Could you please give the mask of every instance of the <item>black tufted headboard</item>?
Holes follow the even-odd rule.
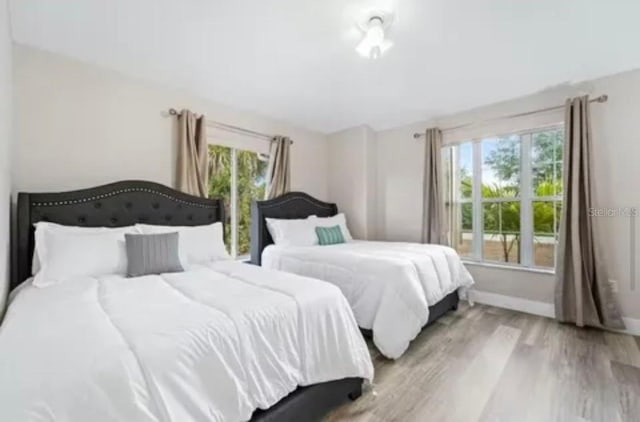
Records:
[[[311,215],[316,215],[320,217],[328,217],[336,215],[338,211],[336,203],[329,203],[318,200],[307,194],[302,192],[290,192],[274,199],[262,201],[254,201],[252,205],[251,236],[251,263],[257,265],[261,265],[261,256],[264,248],[274,243],[272,238],[267,229],[266,218],[289,219],[296,219],[305,218]]]
[[[117,182],[92,188],[74,191],[50,193],[19,193],[17,208],[16,250],[14,254],[14,270],[10,288],[12,289],[31,275],[31,266],[34,247],[34,222],[47,221],[64,225],[94,227],[119,227],[142,223],[164,225],[188,226],[209,224],[220,221],[224,223],[224,207],[221,199],[211,199],[192,196],[154,182],[130,180]]]

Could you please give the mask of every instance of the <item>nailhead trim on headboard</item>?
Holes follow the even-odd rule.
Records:
[[[267,218],[278,218],[289,219],[306,218],[312,215],[316,215],[320,217],[328,217],[336,215],[338,211],[336,204],[321,201],[303,192],[288,192],[279,197],[263,201],[255,201],[252,205],[251,234],[251,262],[255,265],[261,265],[262,261],[262,253],[265,248],[274,242],[267,228],[266,221]]]
[[[194,196],[157,183],[140,180],[125,180],[90,188],[60,192],[19,192],[17,196],[17,205],[15,223],[15,248],[10,285],[10,291],[30,276],[35,243],[34,234],[34,222],[47,221],[60,224],[99,227],[103,226],[118,227],[139,223],[178,226],[188,226],[199,224],[224,223],[225,208],[222,199]]]
[[[150,189],[140,188],[128,188],[124,189],[118,190],[104,194],[75,200],[46,202],[32,202],[30,206],[47,207],[52,206],[69,205],[94,201],[95,200],[114,196],[125,193],[134,192],[142,192],[149,193],[164,197],[176,202],[202,208],[209,208],[213,209],[218,207],[214,205],[205,205],[179,199],[167,194]]]
[[[295,197],[293,198],[288,198],[275,203],[269,204],[261,204],[261,207],[265,209],[268,208],[280,207],[288,203],[296,201],[301,201],[306,202],[320,208],[329,209],[333,208],[334,204],[326,204],[319,201],[315,201],[304,197]]]

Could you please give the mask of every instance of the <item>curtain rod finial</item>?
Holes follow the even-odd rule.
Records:
[[[599,97],[598,98],[598,102],[603,103],[607,101],[608,99],[608,95],[604,94]]]
[[[421,133],[414,133],[413,136],[414,139],[420,139],[422,135]]]

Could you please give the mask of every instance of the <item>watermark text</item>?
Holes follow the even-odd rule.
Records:
[[[638,217],[638,208],[634,207],[612,207],[614,208],[606,207],[601,207],[599,208],[593,207],[588,209],[588,215],[592,217]]]

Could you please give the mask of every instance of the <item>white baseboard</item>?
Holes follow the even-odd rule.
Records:
[[[501,308],[513,310],[531,314],[545,317],[554,318],[555,314],[554,304],[540,301],[536,301],[493,293],[475,290],[469,292],[470,299],[475,302]],[[640,336],[640,319],[623,317],[626,327],[622,332],[636,336]]]
[[[475,290],[471,290],[470,295],[471,299],[475,302],[493,306],[522,312],[541,316],[553,318],[555,313],[553,304],[539,301],[534,301],[526,299],[487,292]]]
[[[640,319],[637,319],[624,317],[622,318],[624,322],[625,323],[626,329],[621,332],[623,332],[636,336],[640,336]]]

